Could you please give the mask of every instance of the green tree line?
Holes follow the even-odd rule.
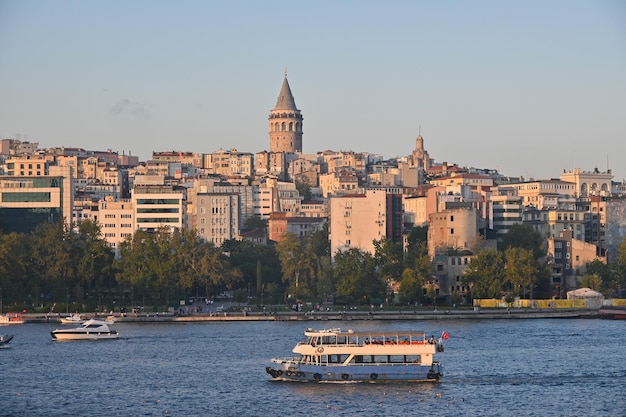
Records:
[[[108,245],[96,223],[86,220],[71,229],[62,223],[42,224],[29,234],[0,234],[0,294],[6,311],[16,307],[49,309],[62,306],[75,310],[115,309],[123,306],[146,305],[160,310],[177,305],[188,297],[209,297],[231,289],[238,301],[252,300],[255,304],[290,304],[307,301],[317,304],[331,299],[340,304],[365,305],[392,302],[391,285],[397,283],[401,304],[430,303],[439,298],[436,273],[428,253],[426,227],[416,227],[409,234],[406,250],[398,243],[384,239],[374,242],[374,255],[354,248],[335,253],[332,265],[327,227],[301,238],[290,234],[274,246],[259,245],[245,240],[229,240],[219,247],[205,241],[194,230],[178,229],[173,232],[166,228],[153,232],[137,231],[120,244],[117,253]],[[469,294],[452,294],[453,297],[496,298],[520,296],[541,298],[550,295],[548,266],[545,260],[544,242],[531,228],[521,226],[512,228],[502,241],[499,250],[477,248],[463,279],[463,285],[471,290]],[[608,265],[598,261],[592,262],[582,283],[611,296],[617,294],[625,286],[626,244],[622,242],[619,259]]]

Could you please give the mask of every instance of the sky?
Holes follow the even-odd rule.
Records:
[[[429,155],[436,161],[497,170],[504,175],[536,179],[558,178],[564,170],[611,170],[617,180],[626,179],[626,0],[373,1],[369,0],[263,1],[124,0],[92,1],[42,0],[0,0],[0,137],[39,143],[39,147],[77,147],[89,150],[111,150],[150,159],[153,151],[214,152],[222,148],[254,153],[269,149],[268,117],[276,102],[286,69],[294,99],[304,118],[303,152],[309,154],[327,150],[377,153],[386,158],[410,155],[420,132]]]

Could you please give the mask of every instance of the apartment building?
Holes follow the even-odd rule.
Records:
[[[204,163],[204,167],[207,173],[219,175],[226,177],[252,177],[254,174],[254,157],[252,153],[244,152],[240,152],[233,148],[229,150],[220,150],[203,156]]]
[[[323,197],[327,198],[332,195],[343,193],[348,193],[352,194],[358,192],[359,186],[359,180],[355,171],[351,169],[344,169],[326,174],[322,174],[319,176],[320,186]]]
[[[387,237],[387,195],[385,191],[377,190],[367,190],[362,194],[354,194],[338,195],[330,197],[330,229],[329,236],[332,256],[341,251],[357,248],[363,251],[373,254],[375,250],[373,242]]]
[[[497,190],[489,196],[489,205],[488,228],[494,231],[499,239],[506,234],[512,226],[523,223],[523,210],[522,197],[515,194],[514,190],[502,188]]]
[[[559,235],[548,239],[548,253],[551,270],[551,282],[553,294],[552,295],[558,298],[565,298],[567,291],[578,288],[587,270],[589,263],[596,259],[606,263],[606,251],[596,245],[590,244],[575,238],[572,230],[562,230]]]
[[[135,211],[133,203],[130,199],[116,200],[109,198],[105,198],[99,202],[98,215],[98,222],[101,228],[102,234],[108,245],[117,250],[120,243],[134,234],[135,226]]]
[[[235,193],[201,193],[196,194],[195,221],[196,229],[201,237],[217,246],[221,246],[226,240],[237,239],[239,235],[240,224],[239,223],[239,195]]]
[[[292,234],[300,238],[302,238],[309,234],[322,230],[325,223],[327,223],[327,219],[320,217],[299,217],[290,216],[286,213],[271,213],[270,217],[268,221],[269,239],[275,242],[279,242],[282,241],[287,233]]]
[[[0,177],[0,227],[4,233],[16,232],[21,233],[27,233],[33,231],[38,224],[45,223],[63,221],[69,226],[72,220],[74,196],[73,176],[71,167],[62,167],[50,165],[39,159],[20,159],[7,162],[7,170],[13,174]]]
[[[146,231],[157,231],[160,227],[179,228],[184,227],[184,214],[185,188],[180,186],[148,185],[140,186],[136,185],[133,189],[131,199],[135,212],[135,229],[140,229]]]

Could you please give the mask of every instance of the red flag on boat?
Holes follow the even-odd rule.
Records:
[[[443,331],[442,334],[442,338],[445,340],[449,339],[449,334],[447,332]]]

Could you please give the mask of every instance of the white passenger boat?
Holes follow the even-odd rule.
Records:
[[[265,368],[274,380],[332,382],[374,382],[387,381],[436,382],[443,376],[441,364],[433,359],[436,353],[444,351],[443,340],[448,338],[446,331],[436,340],[432,335],[429,339],[424,332],[395,332],[340,331],[340,329],[318,330],[307,329],[304,333],[306,338],[292,349],[297,357],[281,359],[271,359],[272,365]]]
[[[111,330],[109,327],[107,322],[93,319],[90,319],[75,328],[63,329],[58,329],[51,331],[52,338],[56,340],[99,340],[114,339],[118,338],[119,334],[116,330]]]
[[[60,320],[62,324],[80,324],[86,321],[80,314],[76,313],[66,317],[61,317]]]

